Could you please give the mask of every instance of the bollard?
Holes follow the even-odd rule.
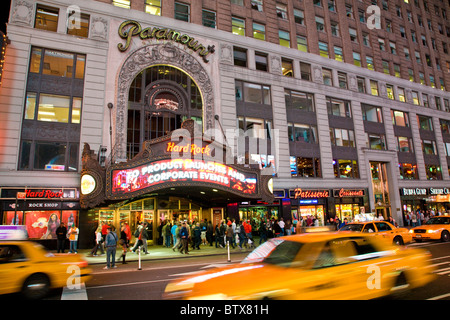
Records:
[[[141,265],[141,246],[139,246],[138,249],[138,270],[142,270]]]
[[[231,262],[230,253],[230,246],[229,241],[227,241],[227,245],[228,257],[228,262]]]

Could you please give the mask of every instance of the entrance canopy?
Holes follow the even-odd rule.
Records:
[[[230,151],[221,143],[205,138],[196,128],[194,120],[186,120],[180,129],[174,131],[165,136],[145,142],[141,152],[132,159],[126,162],[114,164],[105,169],[100,166],[96,160],[89,156],[89,146],[85,144],[85,150],[83,154],[83,167],[81,177],[81,186],[80,205],[85,208],[92,208],[104,202],[118,201],[149,196],[165,197],[176,196],[190,199],[206,207],[221,206],[235,202],[261,199],[267,202],[273,202],[273,195],[271,191],[271,176],[261,175],[260,169],[229,162],[233,157],[227,156]]]

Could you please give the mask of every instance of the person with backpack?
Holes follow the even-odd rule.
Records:
[[[133,252],[135,252],[138,247],[138,246],[142,246],[142,242],[139,238],[141,234],[141,232],[143,228],[142,222],[139,222],[134,234],[134,236],[136,240],[135,244],[131,250]]]
[[[107,264],[104,268],[104,269],[117,268],[117,266],[115,266],[115,260],[116,250],[118,238],[112,227],[108,227],[107,230],[107,234],[105,238],[106,256]]]

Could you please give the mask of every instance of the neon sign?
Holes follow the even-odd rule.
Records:
[[[304,190],[300,188],[297,188],[294,190],[295,194],[295,198],[328,198],[330,193],[329,194],[329,190]]]
[[[257,194],[257,173],[246,173],[229,166],[213,161],[207,161],[192,159],[171,159],[156,161],[132,168],[113,170],[111,176],[112,180],[111,193],[116,196],[131,193],[155,186],[160,186],[172,182],[207,183],[232,189],[247,194],[252,195]]]
[[[204,147],[200,147],[195,144],[190,144],[183,146],[177,145],[176,146],[174,142],[169,142],[167,145],[166,151],[169,152],[181,152],[185,153],[189,152],[193,155],[201,154],[205,154],[209,156],[211,156],[211,150],[208,146]]]

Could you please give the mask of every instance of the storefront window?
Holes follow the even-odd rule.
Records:
[[[340,159],[338,160],[334,159],[333,162],[335,176],[338,178],[359,178],[359,175],[358,164],[356,160],[346,160]]]
[[[63,221],[68,231],[74,224],[78,226],[78,211],[74,210],[57,210],[53,211],[9,211],[4,212],[4,218],[3,225],[25,225],[29,239],[46,239],[44,240],[56,239],[56,230]]]
[[[348,221],[349,222],[350,222],[354,220],[356,216],[360,214],[360,208],[359,204],[336,204],[335,207],[336,212],[336,216],[338,216],[342,223],[346,217]]]
[[[418,179],[418,175],[417,166],[416,164],[406,163],[399,163],[400,178],[409,180],[410,179]]]

